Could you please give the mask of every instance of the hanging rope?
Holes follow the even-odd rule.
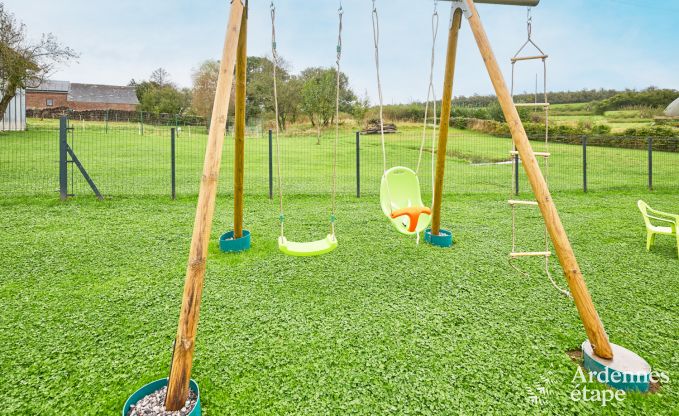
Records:
[[[434,112],[433,116],[434,134],[432,142],[434,142],[435,138],[437,114],[436,110],[436,98],[434,86],[434,78],[435,56],[439,21],[439,17],[437,9],[438,5],[438,0],[434,2],[434,11],[432,17],[432,44],[430,66],[430,73],[426,104],[425,103],[424,122],[422,136],[416,170],[416,174],[419,174],[423,154],[425,146],[426,138],[428,127],[428,123],[430,102],[433,100],[433,106]],[[432,146],[432,162],[433,164],[435,150]],[[434,180],[432,176],[432,184]],[[432,193],[434,188],[432,186]]]
[[[335,137],[333,159],[332,199],[331,230],[332,239],[335,239],[336,206],[337,171],[337,157],[339,137],[340,121],[340,101],[341,61],[342,51],[343,15],[344,14],[341,0],[338,11],[339,25],[337,46],[336,73],[336,92]]]
[[[270,6],[271,14],[272,34],[273,86],[274,100],[275,122],[276,161],[277,167],[280,220],[281,237],[285,237],[285,217],[283,195],[282,162],[280,139],[280,125],[279,121],[280,113],[279,108],[277,70],[279,63],[279,58],[277,50],[276,33],[276,9],[273,0]],[[331,236],[335,241],[336,203],[338,147],[339,142],[340,90],[341,82],[340,61],[341,63],[342,45],[343,21],[343,9],[341,1],[338,11],[339,21],[339,29],[337,49],[336,72],[337,70],[336,89],[335,135],[333,155],[332,182],[331,213]]]
[[[383,96],[381,80],[379,44],[379,35],[380,31],[379,26],[379,18],[376,4],[376,0],[373,0],[372,21],[374,46],[374,50],[376,69],[379,106],[380,131],[381,139],[381,144],[383,159],[383,179],[386,186],[387,198],[390,202],[389,207],[390,212],[393,213],[393,210],[389,181],[384,179],[386,178],[387,166],[386,144],[384,128],[384,111]]]
[[[384,128],[383,101],[383,96],[380,72],[379,34],[380,31],[379,26],[379,19],[376,0],[373,0],[372,20],[374,47],[374,53],[376,66],[379,107],[380,128],[382,152],[383,154],[383,172],[387,172],[387,160]]]
[[[282,172],[281,163],[282,165],[279,135],[280,135],[279,116],[278,91],[277,88],[277,74],[278,58],[276,38],[276,28],[275,24],[276,10],[273,0],[270,7],[271,9],[272,35],[272,49],[273,71],[274,106],[275,110],[275,130],[276,152],[277,173],[278,179],[280,223],[281,237],[284,237],[285,233],[284,224],[285,219],[283,199],[283,193]]]

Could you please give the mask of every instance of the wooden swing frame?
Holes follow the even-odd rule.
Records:
[[[217,188],[231,89],[236,68],[237,102],[236,132],[241,135],[244,131],[245,81],[247,16],[245,0],[232,0],[212,117],[187,268],[183,298],[174,348],[166,401],[166,410],[175,411],[183,407],[189,395],[189,387],[206,266],[208,247],[215,207]],[[508,124],[515,144],[532,188],[588,337],[597,356],[606,359],[613,358],[612,348],[585,283],[576,258],[541,170],[489,42],[473,0],[458,0],[449,31],[443,99],[436,168],[435,199],[433,207],[432,234],[437,235],[440,230],[441,208],[447,139],[450,116],[457,46],[463,15],[467,18]],[[242,223],[242,169],[243,139],[236,138],[236,230],[239,230],[238,217]],[[535,6],[540,0],[475,0],[482,3]]]

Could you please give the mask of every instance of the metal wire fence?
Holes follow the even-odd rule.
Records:
[[[69,145],[103,195],[109,197],[132,195],[197,195],[208,130],[204,125],[147,125],[141,130],[138,123],[71,120],[67,136]],[[555,137],[549,148],[548,166],[544,166],[552,192],[618,190],[679,189],[679,138],[593,137]],[[484,193],[509,194],[515,191],[518,182],[519,193],[531,192],[523,169],[519,169],[518,181],[514,181],[510,139],[469,131],[452,130],[449,138],[445,193]],[[28,131],[0,133],[0,195],[59,195],[59,127],[56,121],[34,122]],[[320,134],[284,134],[280,136],[282,183],[285,194],[330,194],[332,187],[334,132]],[[379,135],[360,135],[345,128],[339,138],[337,156],[337,192],[347,195],[374,195],[378,193],[383,169],[383,158]],[[277,195],[277,157],[275,136],[256,127],[248,129],[246,141],[245,189],[247,194]],[[422,131],[413,129],[387,136],[387,166],[405,166],[416,170]],[[234,147],[232,135],[227,134],[224,147],[220,185],[220,192],[232,192]],[[431,137],[427,137],[419,173],[423,193],[430,194],[432,186]],[[68,164],[68,193],[76,195],[91,194],[90,187],[73,163]],[[545,144],[537,137],[532,143],[535,151],[546,151]],[[174,140],[174,170],[172,155]]]

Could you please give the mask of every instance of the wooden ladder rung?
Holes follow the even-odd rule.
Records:
[[[510,257],[514,259],[522,257],[549,257],[553,254],[552,253],[548,251],[546,252],[516,252],[510,253]]]
[[[533,152],[535,156],[540,157],[546,157],[546,158],[551,156],[551,153],[547,152]],[[519,152],[517,151],[510,151],[510,155],[519,155]]]
[[[515,106],[518,107],[549,107],[550,105],[550,103],[515,103]]]
[[[539,205],[537,201],[533,201],[515,200],[509,200],[508,203],[513,206],[519,205],[530,206],[537,206]]]
[[[550,56],[546,55],[538,55],[534,56],[531,56],[515,57],[510,60],[513,62],[531,60],[543,60],[548,58]]]

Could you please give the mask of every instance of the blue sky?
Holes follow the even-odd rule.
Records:
[[[192,71],[206,58],[218,58],[222,47],[229,2],[225,0],[143,0],[63,0],[58,2],[41,0],[4,0],[6,8],[27,24],[30,36],[36,38],[43,32],[51,32],[82,55],[78,62],[60,69],[53,78],[77,82],[125,84],[131,79],[144,79],[157,67],[167,68],[176,84],[190,87]],[[542,0],[541,5],[533,10],[534,38],[549,55],[549,90],[592,88],[643,88],[650,85],[679,89],[679,2],[672,0],[645,2],[634,0]],[[381,26],[382,75],[385,103],[421,100],[426,96],[431,43],[431,16],[434,1],[378,0]],[[280,54],[298,71],[308,66],[331,66],[335,58],[338,0],[277,0],[278,49]],[[374,103],[376,94],[371,27],[371,0],[344,0],[345,17],[343,69],[349,76],[352,87],[360,94],[367,92]],[[525,39],[526,8],[502,6],[478,5],[480,14],[506,76],[510,75],[509,59]],[[486,94],[493,91],[467,25],[462,26],[454,95]],[[270,55],[270,28],[269,1],[251,0],[249,55]],[[443,1],[439,5],[441,20],[437,50],[436,89],[441,87],[449,5]],[[521,67],[519,90],[532,90],[540,66],[527,63]]]

